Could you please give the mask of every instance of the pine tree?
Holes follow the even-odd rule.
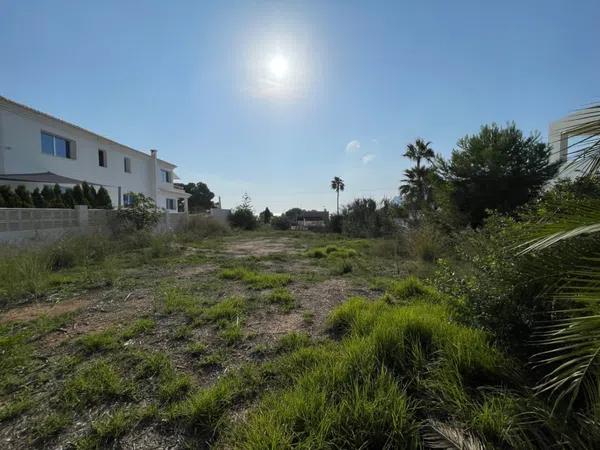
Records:
[[[48,207],[47,203],[44,198],[40,192],[40,189],[36,187],[33,192],[32,195],[32,201],[34,205],[35,208],[46,208]]]
[[[21,207],[24,208],[32,208],[34,205],[30,194],[26,187],[22,185],[20,185],[15,189],[15,193],[19,198],[21,203]]]
[[[95,207],[97,208],[104,209],[112,209],[112,202],[110,196],[108,192],[105,188],[101,186],[97,192],[96,195],[96,203]]]

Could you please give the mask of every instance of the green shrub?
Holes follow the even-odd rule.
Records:
[[[231,212],[228,217],[228,221],[233,228],[237,228],[245,230],[255,230],[258,226],[258,221],[251,209],[247,208],[238,208]]]
[[[162,213],[156,206],[153,199],[142,194],[129,192],[133,199],[132,204],[118,210],[119,227],[126,233],[131,229],[142,230],[151,230],[158,222]]]
[[[277,216],[272,218],[270,222],[273,229],[280,230],[289,230],[291,227],[291,223],[287,217],[282,215],[283,216]]]

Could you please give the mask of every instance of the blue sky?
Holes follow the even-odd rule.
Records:
[[[267,206],[277,213],[292,207],[335,209],[335,193],[328,188],[331,177],[341,176],[348,186],[341,199],[345,203],[358,196],[393,197],[408,162],[401,157],[406,144],[419,136],[431,141],[435,150],[447,156],[460,136],[477,131],[482,123],[514,121],[525,131],[539,130],[546,137],[548,123],[600,97],[600,3],[596,1],[389,1],[216,2],[178,1],[24,1],[0,0],[0,94],[80,125],[138,149],[159,148],[159,156],[176,164],[182,181],[205,181],[223,200],[224,207],[236,206],[245,190],[250,195],[257,211]],[[285,62],[280,74],[271,67],[276,57]]]

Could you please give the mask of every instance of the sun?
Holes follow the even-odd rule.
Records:
[[[280,79],[284,78],[288,74],[289,65],[287,59],[281,55],[277,55],[270,59],[268,67],[270,72],[275,78]]]

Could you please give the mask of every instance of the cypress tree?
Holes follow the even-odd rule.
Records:
[[[74,206],[73,189],[68,187],[62,195],[62,200],[66,208],[73,208]]]
[[[40,189],[36,187],[33,192],[32,195],[32,200],[35,208],[47,208],[48,206],[46,201],[40,192]]]
[[[83,191],[80,185],[75,185],[73,189],[73,195],[74,205],[88,205],[85,198]]]
[[[24,185],[20,185],[15,189],[15,193],[19,198],[21,203],[21,207],[24,208],[31,208],[34,206],[33,203],[31,196],[29,192]]]
[[[82,186],[83,195],[85,200],[88,207],[93,208],[96,206],[96,192],[93,186],[91,186],[85,181],[83,181],[81,186]]]
[[[100,187],[96,194],[96,208],[107,209],[112,209],[112,202],[110,196],[108,192],[104,187]]]
[[[53,207],[52,205],[54,202],[54,191],[47,185],[45,185],[42,190],[41,194],[47,206],[45,207]]]
[[[64,208],[65,206],[62,199],[62,192],[60,186],[57,184],[55,184],[53,190],[54,197],[53,201],[50,205],[51,207],[56,208]]]

